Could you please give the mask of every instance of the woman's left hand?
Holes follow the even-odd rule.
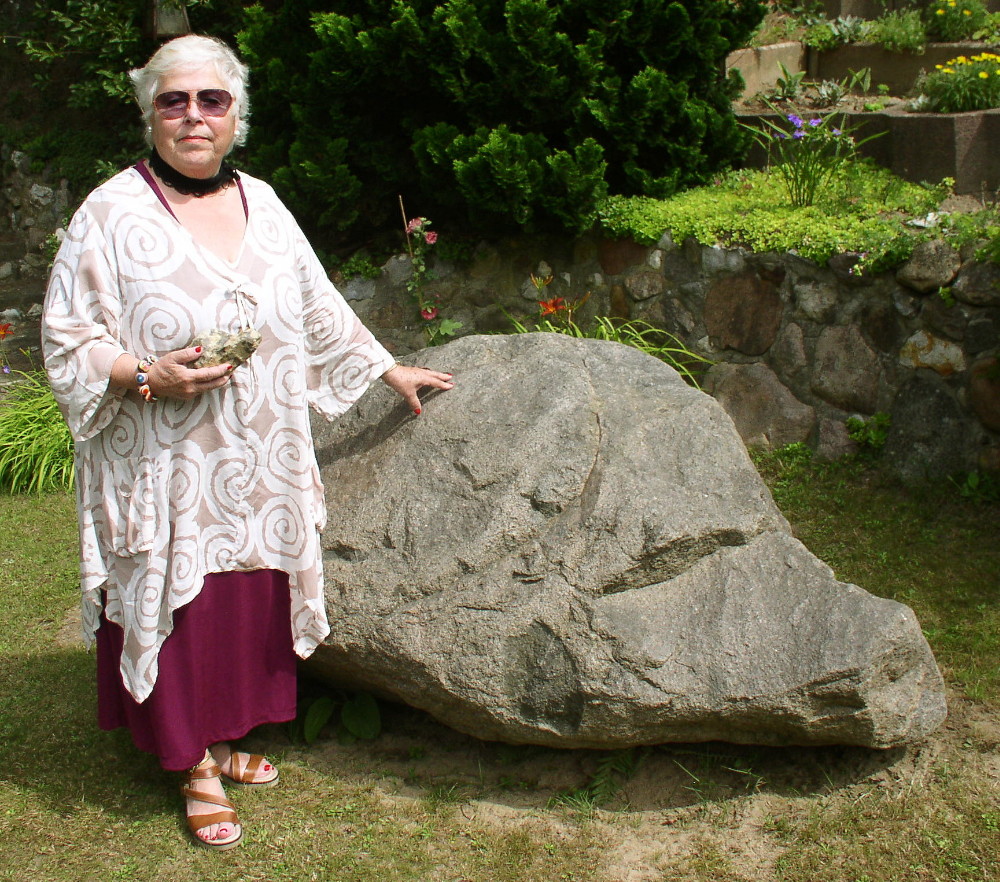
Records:
[[[451,374],[428,369],[403,365],[397,365],[382,375],[381,379],[404,399],[415,415],[419,415],[421,411],[421,403],[417,392],[422,388],[428,387],[446,390],[453,388],[454,384]]]

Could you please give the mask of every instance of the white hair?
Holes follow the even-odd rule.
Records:
[[[164,78],[175,73],[198,69],[212,64],[234,99],[237,125],[233,146],[242,145],[246,139],[250,110],[247,89],[249,71],[227,44],[217,38],[188,34],[168,41],[155,52],[144,67],[131,70],[129,74],[146,127],[145,135],[147,143],[152,146],[153,101]]]

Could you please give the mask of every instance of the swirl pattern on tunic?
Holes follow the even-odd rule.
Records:
[[[294,650],[305,658],[326,635],[319,533],[326,513],[309,423],[309,404],[331,420],[343,412],[394,362],[353,313],[329,279],[293,218],[265,183],[242,175],[250,215],[241,253],[232,265],[203,249],[161,204],[137,171],[129,169],[95,190],[76,213],[55,262],[47,293],[42,335],[47,368],[57,400],[74,435],[80,523],[83,627],[89,641],[99,625],[102,592],[106,592],[106,615],[126,631],[121,667],[124,684],[139,702],[147,698],[155,684],[159,649],[172,628],[173,613],[200,593],[206,573],[271,567],[289,573]],[[263,337],[255,354],[235,371],[229,385],[189,401],[143,401],[136,391],[117,394],[108,387],[111,366],[124,352],[135,358],[186,348],[196,333],[216,328],[235,333],[248,319]]]

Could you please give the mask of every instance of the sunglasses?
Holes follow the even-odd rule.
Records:
[[[170,91],[159,94],[153,99],[153,105],[155,109],[163,119],[172,120],[182,118],[186,113],[193,97],[201,114],[210,117],[225,117],[233,103],[233,97],[228,91],[221,89],[202,89],[193,94],[183,91]]]

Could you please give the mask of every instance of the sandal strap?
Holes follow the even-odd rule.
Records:
[[[199,831],[214,824],[230,823],[234,825],[239,824],[238,817],[234,811],[224,811],[209,814],[188,816],[187,821],[190,831],[195,834]]]
[[[207,764],[197,766],[184,773],[188,780],[194,780],[216,778],[222,774],[221,769],[214,760]]]
[[[235,751],[231,752],[230,762],[232,774],[230,777],[234,780],[244,783],[254,783],[258,772],[261,766],[265,761],[265,757],[257,754],[247,754],[242,752]],[[238,759],[241,755],[247,757],[245,765],[241,768]]]
[[[235,809],[234,804],[226,798],[199,791],[182,784],[181,791],[184,797],[210,804],[231,810]],[[235,812],[232,812],[235,817]]]

